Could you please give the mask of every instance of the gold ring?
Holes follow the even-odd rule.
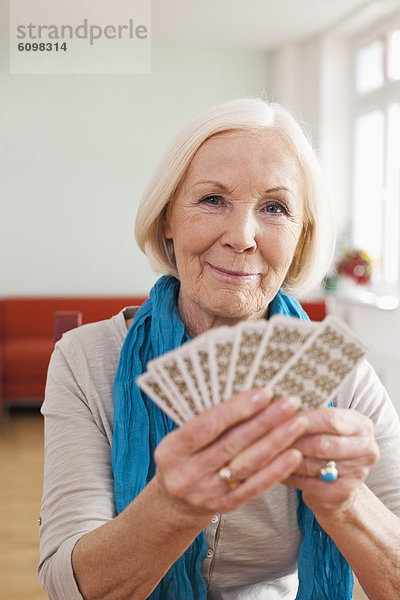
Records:
[[[242,481],[238,479],[235,473],[230,467],[226,466],[224,466],[218,472],[219,476],[223,481],[229,489],[234,489],[241,485]]]

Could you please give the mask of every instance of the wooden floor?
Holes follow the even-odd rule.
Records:
[[[47,596],[40,586],[37,576],[38,552],[38,521],[42,488],[43,438],[43,422],[39,411],[19,411],[11,413],[7,420],[0,422],[0,471],[3,483],[0,487],[0,600],[47,600]],[[365,595],[356,583],[354,600],[367,600]]]
[[[47,596],[41,587],[37,577],[38,551],[38,520],[42,490],[43,440],[43,422],[38,410],[34,412],[30,411],[11,412],[7,419],[0,423],[0,470],[2,483],[0,490],[0,600],[45,600]]]

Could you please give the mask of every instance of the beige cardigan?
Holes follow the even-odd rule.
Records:
[[[113,407],[112,388],[121,348],[127,332],[126,319],[132,316],[132,309],[127,309],[109,320],[83,326],[66,334],[57,344],[50,363],[45,400],[42,410],[45,417],[45,457],[44,492],[41,510],[41,550],[39,572],[41,581],[51,600],[82,600],[75,582],[71,565],[72,548],[82,535],[115,517],[111,460],[111,445],[113,426]],[[208,583],[208,598],[222,600],[242,600],[246,599],[293,600],[297,589],[297,556],[301,539],[296,516],[296,491],[279,484],[233,513],[215,516],[205,531],[209,552],[202,566],[202,573]],[[377,496],[400,517],[400,421],[384,389],[369,364],[365,360],[346,383],[337,398],[337,405],[357,410],[373,419],[377,438],[381,451],[380,461],[372,470],[367,483]]]

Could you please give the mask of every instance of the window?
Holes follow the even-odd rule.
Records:
[[[352,239],[353,246],[366,251],[374,261],[373,285],[382,292],[392,289],[399,284],[400,272],[399,256],[400,218],[400,26],[396,29],[389,29],[358,45],[355,52],[354,103],[354,161]]]

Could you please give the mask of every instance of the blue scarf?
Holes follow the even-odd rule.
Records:
[[[112,444],[112,465],[114,477],[114,492],[116,508],[118,514],[139,494],[155,474],[154,450],[164,436],[177,426],[138,387],[135,382],[136,377],[145,370],[148,361],[170,350],[180,346],[190,339],[185,329],[177,308],[179,281],[171,276],[160,278],[152,289],[149,298],[136,313],[122,349],[114,384],[114,428]],[[298,500],[298,521],[303,537],[298,560],[299,584],[296,600],[352,600],[353,579],[351,569],[340,553],[336,546],[319,525],[312,512],[302,500],[301,492],[297,490]],[[201,533],[169,570],[149,597],[153,600],[205,600],[207,596],[206,584],[200,573],[200,568],[207,551],[204,533]],[[308,320],[307,316],[297,301],[289,296],[279,293],[269,305],[269,317],[277,313]]]

